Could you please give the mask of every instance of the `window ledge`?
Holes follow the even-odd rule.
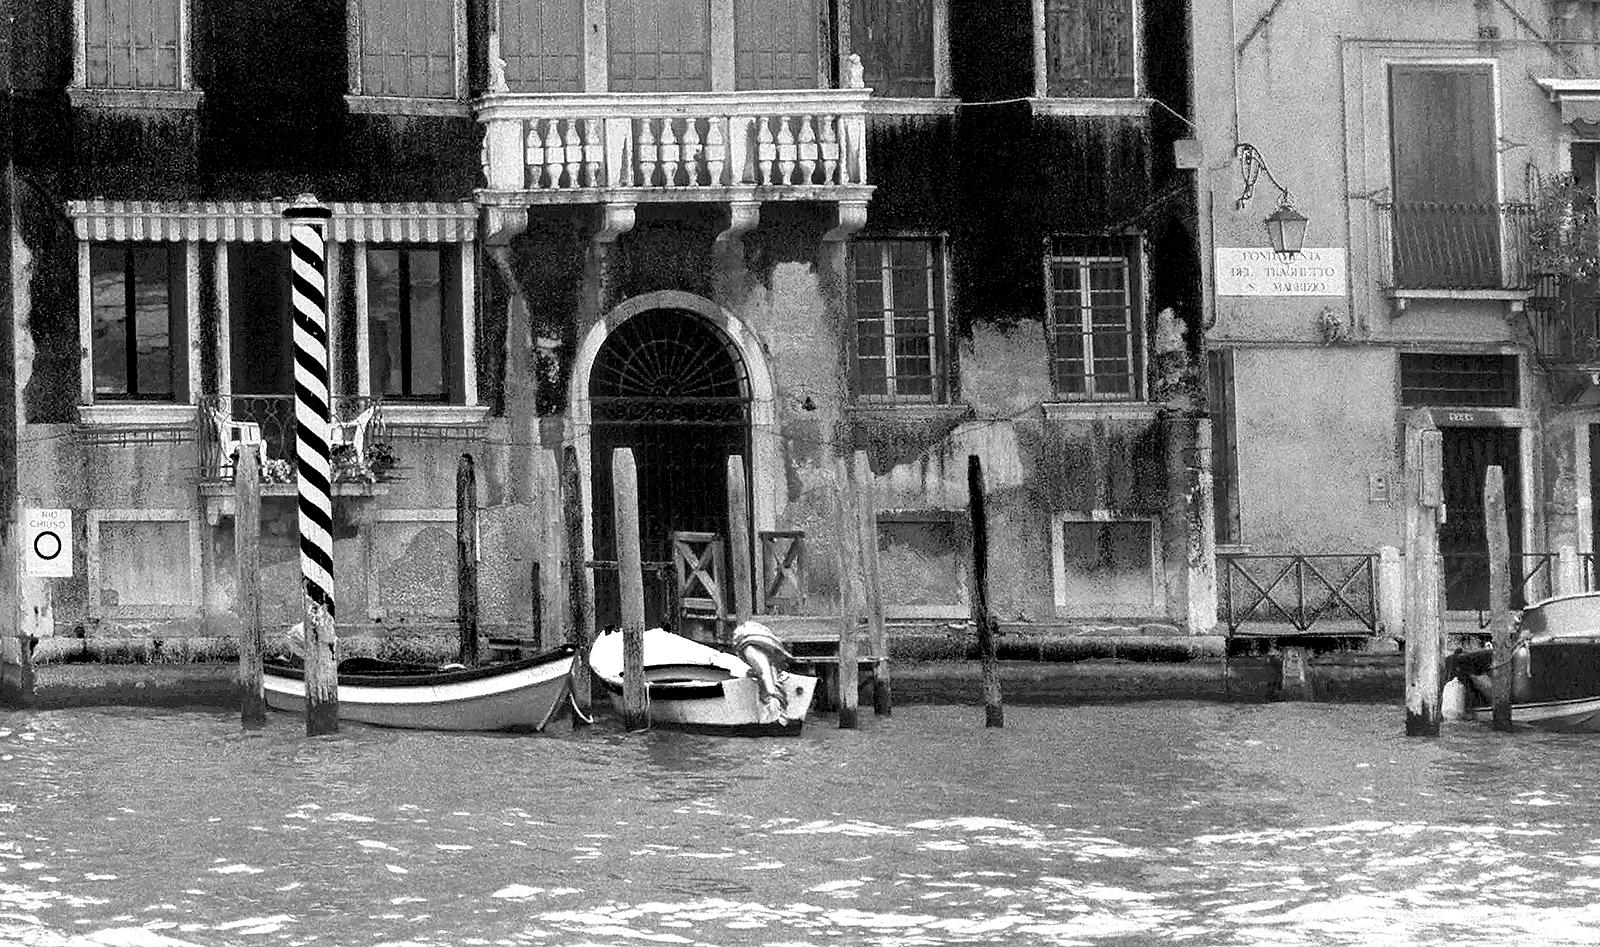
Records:
[[[131,426],[144,428],[187,427],[195,424],[196,406],[191,404],[132,403],[101,403],[78,406],[79,422],[84,425]]]
[[[1386,295],[1391,299],[1397,311],[1403,312],[1413,300],[1460,300],[1501,301],[1507,303],[1512,312],[1521,312],[1532,293],[1531,289],[1452,289],[1398,288],[1392,287],[1385,290]]]
[[[1151,109],[1153,99],[1130,97],[1123,98],[1073,97],[1047,97],[1029,99],[1034,115],[1066,116],[1071,117],[1100,116],[1147,117]]]
[[[970,404],[962,402],[953,403],[873,401],[860,401],[847,406],[846,412],[851,417],[891,418],[901,420],[960,420],[971,416],[975,410]]]
[[[383,423],[389,426],[481,425],[487,422],[490,407],[483,405],[472,406],[433,404],[413,404],[386,400],[382,402],[381,412]]]
[[[1134,401],[1051,401],[1042,403],[1045,418],[1051,420],[1067,420],[1105,418],[1122,418],[1156,420],[1164,406],[1156,402]]]
[[[70,87],[68,93],[70,103],[77,107],[91,107],[166,110],[196,110],[204,95],[198,90],[131,89],[106,89]]]
[[[471,112],[469,104],[458,99],[411,97],[375,96],[347,94],[345,98],[349,112],[357,114],[378,114],[420,116],[436,116],[470,118]]]

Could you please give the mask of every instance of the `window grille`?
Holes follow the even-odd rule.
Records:
[[[1402,404],[1409,406],[1450,406],[1515,407],[1519,405],[1517,357],[1513,355],[1424,353],[1403,353],[1400,358]]]
[[[1069,400],[1140,400],[1144,386],[1144,337],[1142,292],[1136,239],[1123,237],[1053,237],[1047,262],[1047,299],[1053,385],[1057,395]]]
[[[939,242],[933,239],[858,240],[852,247],[852,271],[855,326],[854,348],[855,394],[862,400],[938,401],[945,398],[945,300],[942,251]]]

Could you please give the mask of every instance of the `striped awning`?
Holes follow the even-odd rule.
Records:
[[[68,202],[67,210],[79,239],[89,241],[143,241],[288,242],[289,224],[283,213],[289,202],[169,202],[96,200]],[[445,243],[475,240],[478,209],[474,203],[332,203],[331,240],[378,243]]]

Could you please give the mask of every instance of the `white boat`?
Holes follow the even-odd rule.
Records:
[[[730,735],[794,735],[800,733],[817,685],[817,678],[780,670],[788,655],[771,631],[756,622],[744,622],[735,631],[737,655],[655,627],[643,633],[644,666],[651,726]],[[615,630],[599,634],[590,652],[590,665],[620,710],[623,691],[623,633]]]
[[[390,727],[454,731],[541,730],[568,704],[574,650],[570,646],[523,660],[470,667],[454,666],[438,667],[398,664],[368,659],[351,659],[341,663],[338,673],[339,720]],[[303,670],[298,665],[269,660],[264,667],[264,695],[269,708],[304,714],[305,688]]]

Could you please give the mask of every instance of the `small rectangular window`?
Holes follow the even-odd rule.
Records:
[[[944,337],[946,319],[942,258],[938,241],[931,239],[860,240],[853,245],[851,261],[855,323],[855,394],[863,400],[937,401],[946,398]]]
[[[181,308],[177,304],[175,252],[167,245],[123,244],[98,244],[90,247],[92,356],[95,398],[119,398],[166,401],[175,400],[181,387],[173,340],[185,340]]]
[[[1136,242],[1123,238],[1054,238],[1047,268],[1047,304],[1054,390],[1066,400],[1135,401],[1144,395],[1144,340],[1142,294],[1136,262]]]
[[[457,75],[456,0],[359,0],[359,19],[360,95],[423,98],[456,98]]]
[[[1135,9],[1134,0],[1045,0],[1045,24],[1049,95],[1063,97],[1131,97],[1137,95]]]
[[[1510,355],[1450,354],[1440,353],[1402,353],[1400,359],[1402,405],[1411,406],[1449,406],[1516,407],[1519,403],[1517,356]]]
[[[1056,605],[1061,609],[1081,614],[1130,614],[1148,610],[1156,606],[1155,520],[1142,518],[1114,518],[1108,515],[1083,518],[1065,513],[1054,520]]]
[[[84,83],[89,89],[180,89],[182,78],[180,51],[182,0],[80,0],[83,4]]]
[[[459,314],[456,298],[459,294],[450,264],[455,255],[437,248],[376,248],[367,250],[367,312],[373,394],[396,398],[443,402],[451,400],[452,359]]]

